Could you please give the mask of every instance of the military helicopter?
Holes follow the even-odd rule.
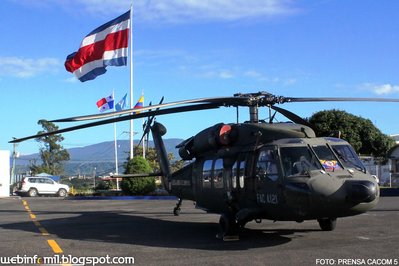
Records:
[[[197,207],[211,213],[221,214],[219,222],[220,232],[216,237],[226,240],[238,240],[239,232],[249,221],[259,222],[263,219],[278,221],[294,221],[317,220],[322,231],[331,231],[335,229],[337,218],[361,214],[375,207],[379,198],[379,188],[377,180],[369,174],[350,144],[343,139],[332,137],[317,137],[308,122],[292,112],[275,105],[296,102],[353,101],[399,102],[399,99],[363,98],[325,98],[310,97],[301,98],[277,96],[267,92],[243,94],[239,93],[231,97],[204,98],[167,103],[144,107],[137,113],[130,109],[117,112],[57,119],[49,122],[72,122],[96,119],[100,120],[33,136],[12,140],[11,144],[29,139],[127,120],[148,117],[146,132],[151,130],[161,170],[162,182],[167,191],[179,199],[172,213],[179,216],[182,199],[194,201]],[[172,173],[162,137],[167,133],[166,127],[155,121],[154,117],[168,114],[226,107],[236,107],[238,116],[238,106],[249,108],[249,122],[221,123],[208,127],[177,146],[181,158],[188,162],[183,168]],[[261,106],[269,109],[269,121],[259,121],[258,112]],[[293,121],[289,123],[275,123],[274,119],[277,112]],[[123,175],[124,179],[138,175]]]

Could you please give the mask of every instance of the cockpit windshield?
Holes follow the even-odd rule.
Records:
[[[314,154],[309,148],[308,146],[304,146],[300,147],[281,147],[280,150],[284,171],[285,176],[298,175],[309,175],[309,171],[316,170],[322,169],[321,165],[318,160]]]
[[[329,172],[333,172],[339,170],[343,170],[343,168],[330,148],[325,145],[319,145],[315,146],[312,146],[312,148],[316,154],[325,171]]]
[[[334,151],[337,155],[342,163],[346,168],[352,168],[356,169],[360,171],[366,172],[366,170],[363,164],[353,149],[350,145],[332,145],[332,147]]]

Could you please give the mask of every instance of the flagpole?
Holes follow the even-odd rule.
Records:
[[[146,140],[144,136],[142,143],[142,148],[143,152],[142,152],[144,160],[146,158],[146,154],[145,145]],[[144,122],[145,124],[144,118],[142,118],[142,123],[144,129]]]
[[[130,109],[134,108],[133,107],[133,74],[134,70],[133,65],[133,19],[133,0],[130,7]],[[130,159],[133,159],[133,145],[134,127],[133,120],[130,120]]]
[[[145,138],[143,138],[142,145],[142,149],[143,149],[142,153],[144,160],[146,156],[145,145]],[[144,118],[142,118],[142,122],[143,128],[144,130]],[[142,94],[140,95],[144,96],[144,93],[142,89]],[[144,105],[144,99],[143,101],[143,107]],[[143,133],[144,135],[144,132]]]
[[[117,136],[116,122],[114,122],[114,143],[115,159],[115,172],[117,176],[118,174],[118,153],[117,144],[117,140],[116,136]],[[119,183],[117,178],[117,190],[119,190]],[[113,91],[113,95],[114,101],[115,101],[114,89]],[[114,112],[116,111],[115,104],[114,105]]]

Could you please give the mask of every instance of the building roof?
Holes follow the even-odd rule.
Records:
[[[399,134],[394,134],[389,136],[392,137],[394,140],[395,138],[396,143],[398,143],[399,145]]]

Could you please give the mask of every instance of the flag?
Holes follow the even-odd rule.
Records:
[[[116,111],[121,111],[125,108],[126,104],[127,92],[125,95],[115,106]]]
[[[66,70],[74,74],[81,82],[94,79],[99,75],[105,74],[107,66],[121,66],[127,64],[128,42],[130,18],[130,10],[115,19],[108,22],[89,33],[83,40],[78,51],[67,56],[65,63]]]
[[[144,95],[142,95],[139,99],[135,106],[134,105],[134,109],[139,109],[143,108],[144,102]],[[140,112],[138,111],[136,112],[133,113],[135,114],[139,114]]]
[[[114,98],[112,93],[111,95],[105,98],[100,99],[97,103],[96,102],[98,108],[101,113],[107,110],[112,110],[114,107]]]

